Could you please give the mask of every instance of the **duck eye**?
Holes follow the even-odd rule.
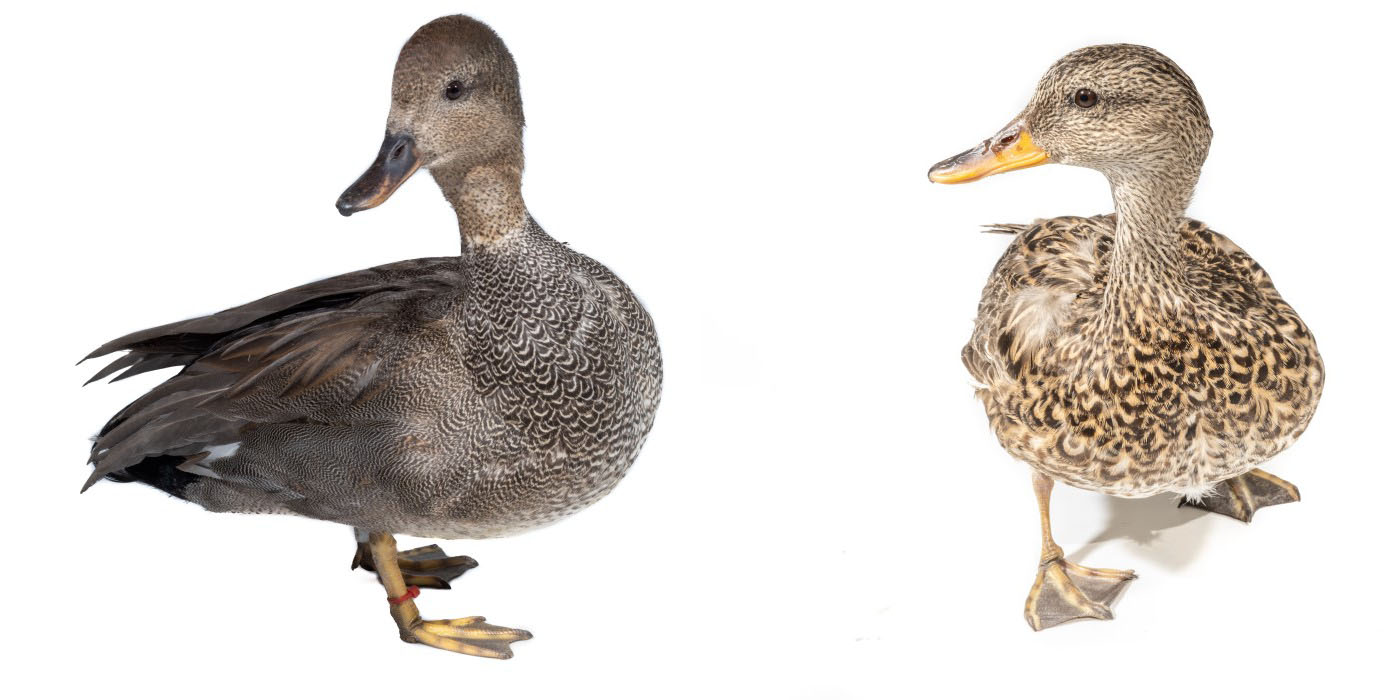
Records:
[[[1086,109],[1091,108],[1097,104],[1098,98],[1097,94],[1093,91],[1087,88],[1080,88],[1073,96],[1074,102],[1078,107]]]
[[[460,81],[454,80],[449,82],[444,92],[445,98],[449,100],[457,100],[465,93],[465,89],[463,85]]]

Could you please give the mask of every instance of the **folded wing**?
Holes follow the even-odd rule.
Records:
[[[162,383],[115,415],[95,438],[90,460],[94,468],[83,490],[105,476],[128,481],[127,471],[151,459],[165,465],[188,465],[210,456],[211,448],[237,442],[242,431],[261,423],[325,420],[339,411],[350,411],[383,388],[386,338],[406,327],[420,327],[443,314],[463,280],[458,258],[432,258],[405,261],[355,272],[298,287],[215,314],[137,332],[104,344],[85,359],[120,351],[127,352],[95,375],[93,381],[122,371],[113,381],[164,367],[185,366],[182,372]]]

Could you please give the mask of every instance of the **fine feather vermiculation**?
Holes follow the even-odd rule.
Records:
[[[523,120],[514,61],[499,38],[483,24],[459,15],[425,24],[404,47],[396,71],[386,150],[339,205],[346,215],[382,201],[422,163],[458,213],[462,256],[402,261],[313,283],[215,314],[144,331],[105,344],[89,357],[127,351],[97,376],[125,370],[121,377],[172,365],[184,369],[111,418],[93,443],[90,485],[101,479],[144,482],[213,511],[289,513],[344,523],[369,531],[443,537],[497,537],[552,522],[592,504],[613,488],[633,462],[653,422],[661,387],[661,357],[651,318],[627,286],[605,267],[548,236],[526,211],[520,192]],[[443,97],[443,84],[455,84],[463,99]]]
[[[650,318],[623,283],[597,263],[564,247],[534,226],[485,255],[407,261],[326,280],[220,313],[127,336],[97,351],[129,350],[118,362],[138,371],[179,363],[186,369],[114,416],[94,443],[92,481],[109,474],[122,481],[162,467],[179,496],[215,511],[294,513],[372,529],[441,537],[491,537],[551,522],[593,503],[615,485],[637,454],[655,413],[660,387],[660,359]]]
[[[985,287],[972,338],[963,351],[964,364],[981,386],[978,390],[997,438],[1009,452],[1063,483],[1120,496],[1146,496],[1165,491],[1192,493],[1243,473],[1287,447],[1303,432],[1312,416],[1322,388],[1323,367],[1311,334],[1259,265],[1230,240],[1195,220],[1180,219],[1173,240],[1184,266],[1183,296],[1165,299],[1176,290],[1137,288],[1125,293],[1126,323],[1100,324],[1115,239],[1116,216],[1062,217],[1000,229],[1016,235]]]

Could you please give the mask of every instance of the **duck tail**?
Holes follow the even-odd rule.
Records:
[[[983,233],[1006,235],[1019,235],[1026,231],[1031,226],[1020,224],[988,224],[983,226]]]
[[[184,495],[187,488],[202,477],[177,468],[188,460],[183,457],[161,455],[147,458],[137,464],[106,475],[109,480],[123,483],[138,482],[146,484],[182,500],[188,500]]]

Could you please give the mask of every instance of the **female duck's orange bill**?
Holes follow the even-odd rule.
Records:
[[[974,181],[990,175],[1042,164],[1048,160],[1048,154],[1034,144],[1023,122],[1018,119],[1005,127],[994,137],[983,142],[979,146],[942,161],[929,170],[929,179],[933,182],[943,184],[956,184]]]

